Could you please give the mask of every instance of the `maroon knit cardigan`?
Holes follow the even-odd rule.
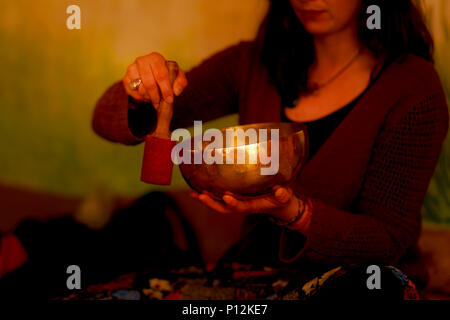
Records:
[[[312,197],[313,214],[306,240],[301,243],[290,240],[289,231],[282,231],[280,245],[280,260],[290,262],[300,257],[317,264],[335,264],[362,263],[370,261],[394,265],[417,245],[421,229],[421,207],[441,151],[443,141],[447,135],[449,118],[446,99],[438,76],[432,64],[414,55],[407,55],[389,65],[308,163],[296,179],[294,192]],[[242,42],[212,56],[187,73],[189,84],[181,96],[176,99],[172,128],[192,126],[195,119],[206,121],[229,114],[238,112],[241,124],[280,121],[281,111],[281,99],[259,57],[256,47],[253,42]],[[96,105],[93,120],[93,127],[96,133],[109,140],[125,144],[136,144],[142,142],[145,135],[152,130],[156,114],[152,106],[144,103],[136,103],[128,98],[121,82],[117,82],[109,88]]]

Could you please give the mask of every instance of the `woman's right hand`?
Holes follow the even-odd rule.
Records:
[[[163,99],[169,103],[173,103],[174,95],[179,96],[188,83],[184,72],[180,69],[172,87],[170,84],[168,69],[166,65],[166,60],[161,54],[154,52],[145,56],[139,57],[127,68],[127,71],[123,79],[123,85],[128,95],[139,101],[152,102],[153,106],[157,109],[160,103],[161,99]],[[138,90],[131,90],[130,85],[129,87],[130,82],[139,78],[143,81],[142,82]]]

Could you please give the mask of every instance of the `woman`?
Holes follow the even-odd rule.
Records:
[[[308,161],[292,187],[276,187],[272,195],[245,201],[226,196],[219,202],[204,194],[191,193],[207,206],[222,214],[249,214],[245,237],[226,253],[222,260],[295,265],[302,265],[301,271],[311,271],[305,278],[338,265],[370,263],[399,266],[419,284],[425,284],[426,278],[415,250],[421,229],[420,209],[448,130],[448,113],[445,96],[432,62],[432,42],[419,10],[412,0],[383,1],[349,0],[272,0],[270,9],[254,41],[240,43],[212,56],[185,74],[182,70],[171,87],[164,57],[157,52],[137,58],[128,68],[123,80],[111,86],[98,102],[94,113],[93,128],[101,136],[109,140],[126,144],[139,144],[153,128],[157,108],[162,99],[175,103],[171,129],[191,126],[196,119],[206,121],[238,111],[240,123],[290,121],[306,123],[310,138],[310,152]],[[366,27],[367,7],[374,4],[381,8],[381,29],[370,30]],[[129,83],[138,78],[143,81],[137,90],[132,90]]]
[[[291,225],[281,229],[280,260],[291,263],[299,258],[321,265],[373,262],[397,265],[408,258],[408,253],[414,252],[421,229],[421,206],[448,128],[448,114],[445,97],[438,77],[432,65],[432,41],[418,8],[412,0],[389,1],[332,0],[274,1],[255,41],[240,43],[213,56],[186,74],[180,72],[171,90],[164,58],[157,52],[138,58],[128,68],[123,81],[112,86],[97,104],[93,122],[94,131],[107,139],[128,144],[140,143],[151,130],[159,103],[163,99],[172,102],[175,94],[173,128],[193,125],[194,120],[206,121],[238,111],[241,123],[284,121],[304,122],[308,128],[311,148],[310,159],[296,181],[294,188],[278,187],[272,196],[242,202],[230,196],[224,196],[222,202],[214,200],[206,194],[192,194],[206,205],[221,213],[268,213],[278,220]],[[376,3],[381,9],[381,30],[369,30],[366,26],[367,6]],[[129,87],[130,81],[141,78],[143,83],[136,92]]]

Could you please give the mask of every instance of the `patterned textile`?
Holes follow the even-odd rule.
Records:
[[[331,270],[305,283],[296,279],[284,268],[258,267],[233,263],[220,268],[208,271],[204,268],[192,267],[186,267],[174,270],[164,271],[153,270],[139,274],[135,273],[126,274],[108,283],[91,286],[87,290],[75,292],[68,296],[57,298],[65,300],[292,300],[335,299],[377,299],[414,300],[421,298],[413,283],[399,270],[390,266],[381,267],[382,290],[368,290],[365,285],[369,275],[366,272],[367,266],[342,266]]]

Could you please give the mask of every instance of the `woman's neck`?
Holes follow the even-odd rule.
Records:
[[[361,46],[356,33],[356,28],[347,28],[338,32],[327,35],[314,36],[315,57],[315,61],[312,67],[315,75],[320,78],[325,77],[336,70],[340,68],[347,63],[357,53]]]

